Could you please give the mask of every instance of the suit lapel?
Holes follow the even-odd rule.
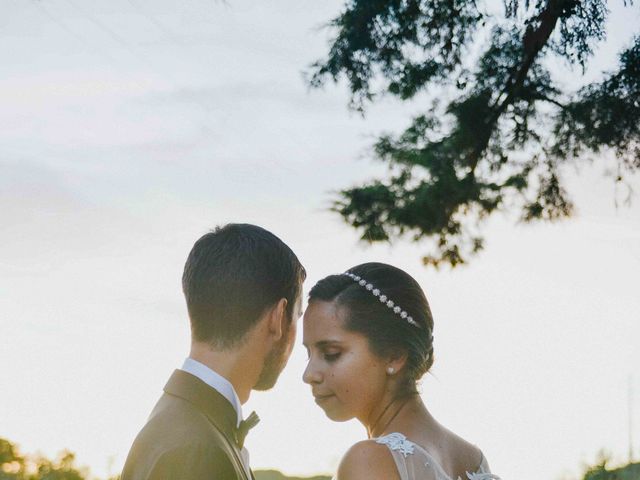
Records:
[[[245,469],[238,446],[236,433],[237,429],[237,415],[236,411],[226,398],[217,391],[193,375],[181,370],[175,370],[163,390],[168,394],[182,398],[192,404],[207,416],[209,420],[224,437],[235,460],[243,474],[244,478],[248,479],[247,469],[254,478],[247,465]]]

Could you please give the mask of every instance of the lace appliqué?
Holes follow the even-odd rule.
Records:
[[[407,439],[404,435],[398,432],[394,432],[385,436],[375,439],[376,443],[386,445],[391,450],[400,452],[405,458],[409,455],[413,455],[415,444]],[[468,480],[501,480],[500,477],[489,472],[483,472],[482,467],[476,472],[466,472],[466,476]],[[429,462],[425,462],[425,468],[430,466]],[[460,476],[457,480],[463,480]]]
[[[376,439],[376,443],[381,444],[387,445],[391,450],[398,451],[403,454],[405,458],[409,455],[414,453],[414,446],[412,442],[408,441],[404,435],[400,433],[395,432],[380,438]],[[483,479],[477,479],[480,480],[485,480]]]

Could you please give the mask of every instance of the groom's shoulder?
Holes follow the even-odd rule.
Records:
[[[173,477],[185,478],[200,478],[216,473],[233,471],[233,467],[225,449],[219,433],[201,412],[185,401],[165,394],[160,398],[148,420],[135,439],[128,455],[122,475],[122,480],[144,480]]]
[[[153,438],[171,443],[183,444],[187,443],[192,444],[203,440],[207,445],[211,445],[212,437],[219,437],[218,431],[208,419],[204,413],[186,400],[165,393],[160,398],[151,413],[147,422],[141,431],[140,436]]]
[[[350,447],[343,457],[339,465],[337,475],[337,480],[345,479],[354,480],[364,479],[373,480],[399,480],[396,466],[392,456],[389,452],[387,447],[378,443],[374,440],[363,440]]]

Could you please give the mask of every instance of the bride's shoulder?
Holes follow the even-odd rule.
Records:
[[[395,462],[387,447],[373,440],[363,440],[353,445],[345,454],[340,462],[337,473],[336,480],[400,480]]]
[[[452,459],[452,471],[456,471],[475,472],[480,469],[485,461],[484,456],[480,449],[475,445],[469,442],[451,431],[448,431],[449,435],[448,443],[450,452],[454,455],[449,455]]]

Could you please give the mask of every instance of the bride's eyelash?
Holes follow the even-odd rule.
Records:
[[[329,362],[332,362],[338,359],[341,354],[340,352],[335,352],[337,353],[325,353],[324,356],[325,360]]]

